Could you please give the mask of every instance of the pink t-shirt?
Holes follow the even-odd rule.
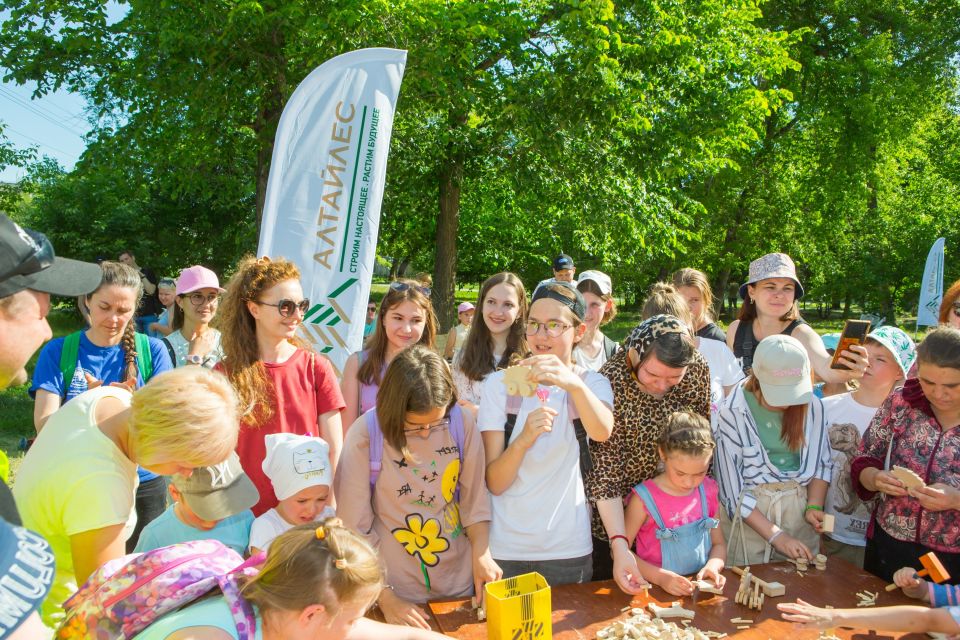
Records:
[[[642,483],[648,490],[653,498],[665,527],[674,528],[702,519],[702,509],[697,487],[685,496],[673,496],[661,490],[651,478]],[[635,546],[638,557],[658,567],[662,566],[660,542],[656,537],[656,524],[652,516],[648,513],[636,537]],[[708,477],[704,481],[704,488],[707,499],[707,509],[709,517],[715,517],[718,510],[718,486],[714,480]],[[631,492],[639,499],[635,488]]]
[[[241,424],[237,448],[237,452],[244,470],[259,491],[260,500],[253,508],[254,515],[259,516],[278,504],[270,481],[263,472],[261,465],[265,455],[265,438],[267,434],[284,433],[318,436],[318,417],[324,413],[343,409],[345,404],[332,366],[326,358],[311,352],[298,349],[288,360],[282,363],[264,363],[266,375],[276,390],[276,408],[270,419],[255,427],[245,420]]]

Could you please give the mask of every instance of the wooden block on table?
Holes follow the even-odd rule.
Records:
[[[695,618],[695,612],[681,607],[679,602],[673,602],[670,607],[664,607],[656,603],[651,602],[647,606],[650,611],[658,618],[666,618],[677,617],[691,619]]]
[[[717,594],[723,594],[723,589],[718,587],[713,583],[706,580],[699,580],[693,582],[694,586],[702,592]]]

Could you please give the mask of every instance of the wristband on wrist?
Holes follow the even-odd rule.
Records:
[[[808,504],[805,508],[805,513],[812,510],[821,512],[823,511],[823,507],[819,505],[812,504]]]
[[[776,538],[782,534],[783,530],[782,529],[778,529],[767,539],[767,543],[771,545],[772,545]]]
[[[628,544],[628,549],[630,545],[629,540],[625,535],[620,534],[616,534],[609,537],[609,542],[611,547],[613,546],[613,542],[618,539],[621,539]]]

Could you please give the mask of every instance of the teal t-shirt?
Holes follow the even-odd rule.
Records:
[[[744,394],[747,404],[756,424],[759,437],[769,459],[780,471],[785,472],[798,471],[801,461],[799,452],[791,451],[781,438],[782,420],[783,413],[769,410],[761,405],[753,393],[745,392]]]
[[[215,539],[243,555],[249,544],[250,531],[254,518],[253,513],[249,509],[219,521],[213,529],[205,531],[188,526],[177,517],[171,504],[159,517],[148,523],[141,533],[135,551],[139,553],[166,546],[190,541]]]
[[[134,636],[134,640],[164,640],[174,632],[197,626],[208,626],[218,628],[230,633],[232,638],[239,640],[239,636],[229,607],[222,596],[203,599],[193,604],[163,616],[139,634]],[[262,640],[262,627],[261,620],[258,613],[255,640]]]

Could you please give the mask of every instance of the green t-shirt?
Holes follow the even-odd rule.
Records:
[[[744,396],[756,424],[759,437],[770,461],[782,472],[797,471],[800,467],[800,453],[791,451],[781,438],[782,420],[783,413],[769,410],[762,406],[753,393],[745,391]]]

